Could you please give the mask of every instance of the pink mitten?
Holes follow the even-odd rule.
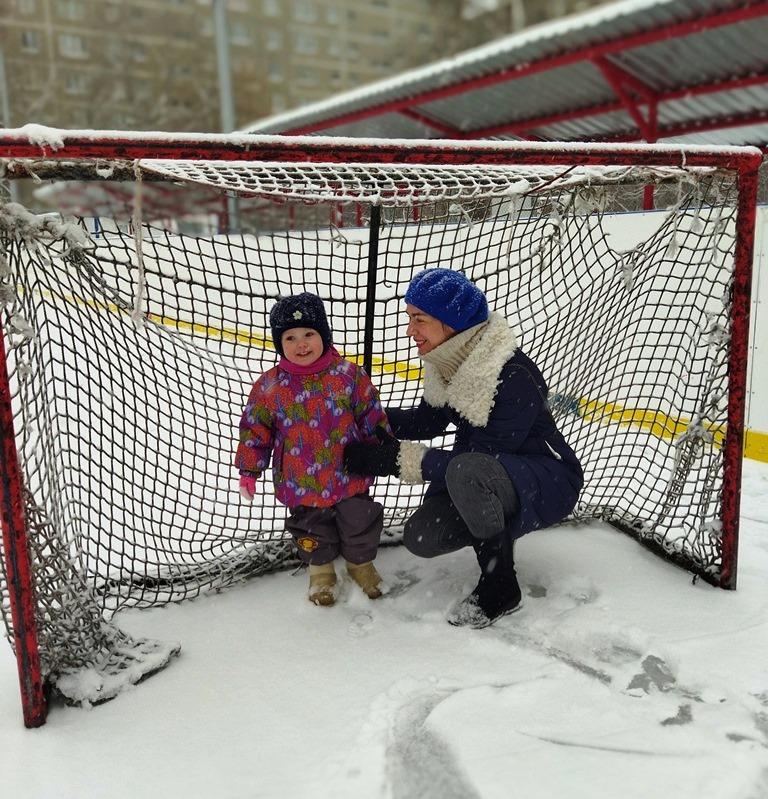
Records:
[[[249,474],[241,474],[239,482],[239,488],[241,497],[250,503],[253,499],[256,491],[256,476]]]

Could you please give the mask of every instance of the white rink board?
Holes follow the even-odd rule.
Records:
[[[749,360],[748,370],[746,427],[750,430],[768,435],[768,206],[762,206],[757,209],[751,304]]]

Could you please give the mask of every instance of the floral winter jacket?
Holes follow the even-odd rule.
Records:
[[[290,508],[297,506],[329,507],[343,499],[366,491],[374,482],[373,478],[349,475],[343,469],[343,446],[352,441],[376,442],[375,428],[390,429],[376,390],[366,373],[358,366],[342,358],[332,347],[319,360],[307,367],[296,365],[284,358],[274,367],[262,374],[253,385],[240,422],[240,438],[234,463],[240,472],[260,475],[267,467],[273,451],[273,475],[277,500]]]

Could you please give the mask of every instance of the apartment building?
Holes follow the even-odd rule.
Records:
[[[146,129],[190,131],[219,131],[220,118],[213,0],[0,0],[0,45],[5,64],[4,107],[9,110],[4,124],[15,127],[30,122],[65,128]],[[236,125],[282,111],[436,60],[492,39],[520,27],[595,4],[603,0],[227,0],[227,20]]]

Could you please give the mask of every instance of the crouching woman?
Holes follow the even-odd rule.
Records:
[[[583,473],[577,457],[556,426],[547,404],[547,386],[536,364],[521,351],[507,321],[497,313],[489,313],[487,301],[481,290],[461,273],[436,267],[415,275],[405,295],[409,334],[424,364],[424,394],[419,406],[410,409],[385,408],[394,434],[384,439],[380,445],[355,442],[345,448],[345,465],[350,474],[396,476],[406,483],[430,482],[422,504],[404,524],[404,545],[415,555],[429,558],[472,546],[480,568],[480,580],[472,592],[455,606],[447,620],[456,626],[484,627],[520,607],[521,593],[515,570],[514,543],[523,534],[561,522],[573,510],[583,483]],[[430,447],[417,442],[443,434],[450,424],[455,426],[455,442],[451,450]]]

